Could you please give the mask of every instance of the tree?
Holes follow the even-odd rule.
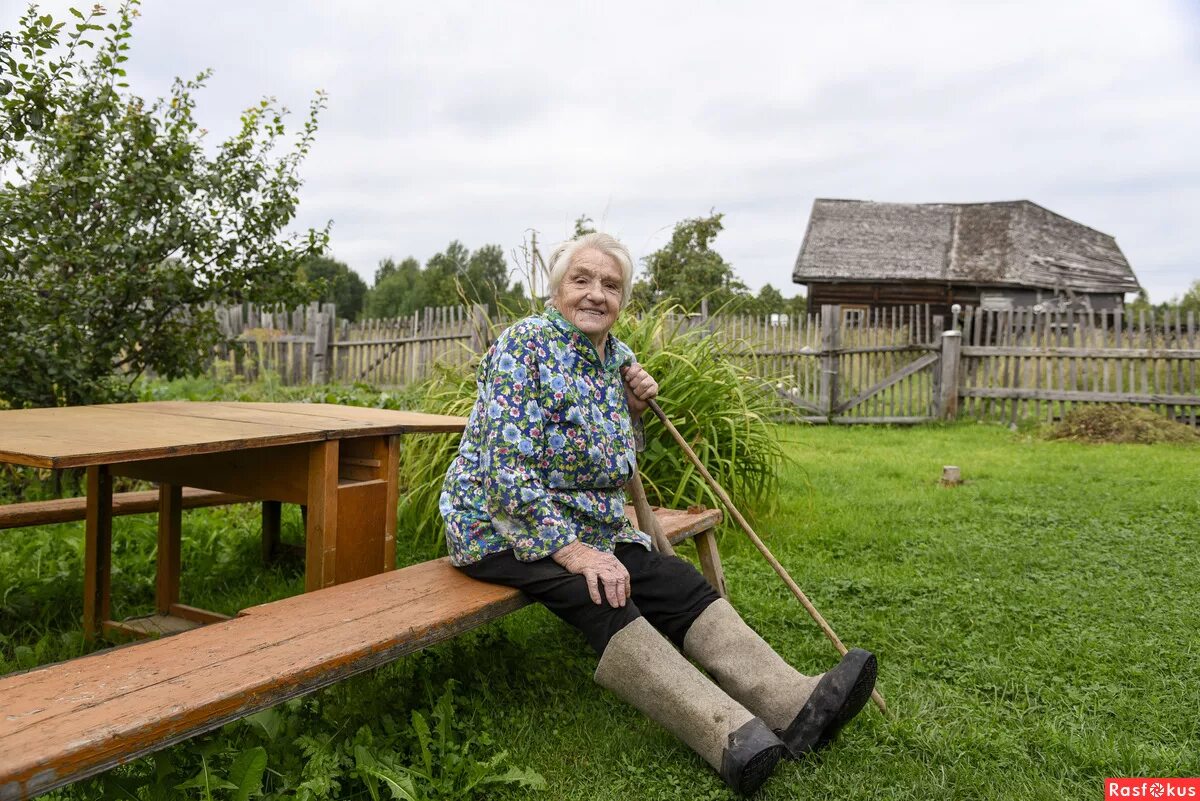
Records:
[[[51,15],[40,15],[36,6],[32,4],[19,22],[17,31],[0,33],[0,160],[6,165],[20,154],[18,143],[30,132],[40,132],[46,123],[52,122],[65,101],[65,95],[80,65],[75,52],[80,46],[95,47],[89,32],[103,30],[94,20],[105,12],[98,4],[88,16],[71,7],[70,13],[79,20],[65,39],[66,52],[53,59],[49,55],[63,41],[62,32],[66,23],[55,21]],[[121,48],[118,63],[124,62],[127,45]]]
[[[737,310],[744,313],[757,315],[785,314],[791,317],[803,315],[806,309],[806,298],[798,295],[791,298],[785,298],[781,292],[768,283],[763,286],[757,295],[737,305]]]
[[[382,260],[376,271],[374,285],[367,293],[365,307],[365,316],[372,319],[400,317],[410,313],[405,305],[408,298],[414,293],[416,285],[421,279],[422,265],[414,258],[408,257],[398,264],[390,258]]]
[[[574,221],[574,231],[571,238],[577,238],[587,234],[596,232],[596,228],[594,227],[592,218],[582,214]]]
[[[149,104],[120,86],[137,3],[123,6],[89,62],[73,61],[54,116],[29,136],[28,147],[6,150],[5,173],[10,178],[0,190],[0,342],[0,402],[15,406],[75,404],[130,398],[132,381],[149,369],[167,378],[197,372],[220,336],[212,306],[223,302],[298,303],[310,298],[299,264],[324,250],[328,229],[286,237],[283,232],[294,216],[300,182],[298,169],[313,142],[324,97],[318,92],[294,144],[279,156],[276,152],[286,134],[285,110],[266,99],[243,112],[240,130],[208,156],[203,145],[204,132],[193,116],[195,97],[210,73],[175,82],[168,97]]]
[[[459,240],[454,240],[441,252],[431,257],[423,270],[417,261],[410,257],[397,266],[390,258],[382,262],[376,273],[376,283],[367,296],[367,314],[372,317],[390,317],[407,316],[426,307],[481,303],[486,305],[494,315],[502,306],[514,307],[523,301],[524,293],[519,281],[510,285],[508,264],[499,245],[486,245],[471,253]]]
[[[749,296],[747,288],[735,275],[731,266],[710,245],[723,228],[721,214],[715,212],[706,217],[683,220],[676,225],[669,243],[643,260],[647,275],[635,284],[634,297],[645,306],[661,300],[671,299],[693,312],[699,309],[702,298],[708,296],[710,310]]]
[[[357,319],[364,306],[367,290],[366,282],[346,264],[326,256],[315,256],[306,260],[301,267],[306,280],[314,284],[319,291],[319,299],[324,302],[331,302],[335,304],[337,317],[353,321]]]
[[[1181,297],[1176,300],[1176,304],[1180,311],[1185,314],[1190,311],[1200,316],[1200,278],[1192,283],[1190,287]]]

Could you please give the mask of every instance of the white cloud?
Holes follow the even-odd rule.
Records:
[[[334,219],[333,252],[368,277],[382,256],[429,256],[455,237],[473,247],[494,241],[511,250],[531,226],[548,240],[567,234],[575,216],[586,211],[644,253],[666,242],[673,222],[717,208],[728,216],[718,246],[748,284],[790,288],[790,272],[814,196],[903,201],[976,201],[1027,198],[1115,236],[1155,300],[1179,293],[1200,276],[1200,114],[1199,17],[1185,4],[1154,2],[877,3],[549,2],[524,3],[220,2],[202,5],[147,0],[135,32],[131,82],[144,95],[163,93],[172,78],[212,66],[215,75],[199,101],[199,115],[216,137],[231,131],[239,108],[272,93],[301,113],[316,87],[330,93],[314,153],[303,168],[302,224]],[[4,18],[14,21],[22,7],[6,2]],[[58,15],[67,3],[43,4]]]

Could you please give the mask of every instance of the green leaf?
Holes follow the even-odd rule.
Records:
[[[229,772],[229,779],[236,787],[236,791],[232,797],[235,801],[247,801],[252,796],[260,795],[263,781],[263,777],[267,762],[267,752],[261,747],[254,747],[240,753],[232,765]]]

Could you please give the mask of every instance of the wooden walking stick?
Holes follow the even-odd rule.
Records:
[[[778,561],[745,519],[726,492],[712,476],[702,462],[668,418],[655,400],[649,399],[649,406],[696,468],[736,522],[822,630],[843,657],[847,652],[847,648],[782,565]],[[885,700],[877,690],[872,689],[872,700],[885,716],[887,712]]]

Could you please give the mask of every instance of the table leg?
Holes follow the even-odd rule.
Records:
[[[282,503],[278,501],[264,500],[261,507],[262,523],[262,557],[264,563],[269,563],[279,554],[281,541],[281,523]]]
[[[182,487],[176,484],[160,483],[157,548],[156,591],[156,610],[161,615],[170,615],[172,606],[178,602],[180,593],[181,553]]]
[[[383,570],[387,572],[396,568],[396,543],[397,519],[400,436],[396,435],[387,438],[384,478],[387,484],[385,515],[385,527],[383,557]]]
[[[110,617],[111,548],[112,544],[112,478],[108,465],[88,466],[87,476],[84,575],[84,603],[83,618],[84,636],[87,641],[92,641],[100,634],[102,622]]]
[[[306,568],[305,577],[305,591],[308,592],[335,584],[337,519],[338,515],[338,440],[328,440],[310,445],[308,464],[307,509],[305,555]]]

